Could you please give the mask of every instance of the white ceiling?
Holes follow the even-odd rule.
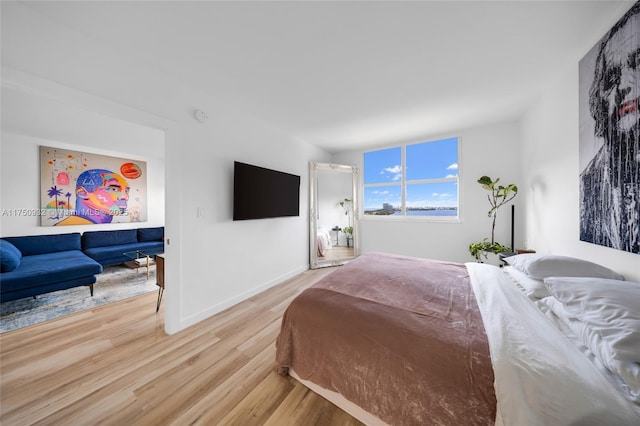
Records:
[[[335,151],[453,132],[483,123],[517,119],[546,82],[560,70],[577,69],[577,62],[633,2],[599,1],[523,1],[321,2],[223,2],[217,1],[87,2],[27,2],[32,8],[104,44],[117,49],[180,81],[208,93],[215,99],[268,122],[293,137]]]

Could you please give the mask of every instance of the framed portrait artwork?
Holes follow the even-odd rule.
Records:
[[[58,226],[140,222],[147,221],[147,205],[146,162],[141,161],[50,147],[40,146],[40,174],[41,226]]]
[[[640,253],[640,76],[640,2],[636,2],[625,14],[586,55],[579,63],[579,101],[580,131],[579,135],[580,189],[580,240],[633,253]]]

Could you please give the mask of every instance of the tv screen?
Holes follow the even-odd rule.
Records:
[[[300,176],[235,161],[234,166],[234,188],[233,221],[292,216],[299,216],[299,198]]]

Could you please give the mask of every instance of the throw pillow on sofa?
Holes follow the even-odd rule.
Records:
[[[10,272],[16,269],[20,265],[22,254],[14,245],[9,242],[4,240],[0,240],[0,272]]]

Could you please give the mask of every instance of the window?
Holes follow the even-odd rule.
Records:
[[[445,219],[458,219],[458,137],[435,141],[412,144],[364,153],[364,183],[363,187],[364,203],[364,214],[370,216],[418,216]]]

